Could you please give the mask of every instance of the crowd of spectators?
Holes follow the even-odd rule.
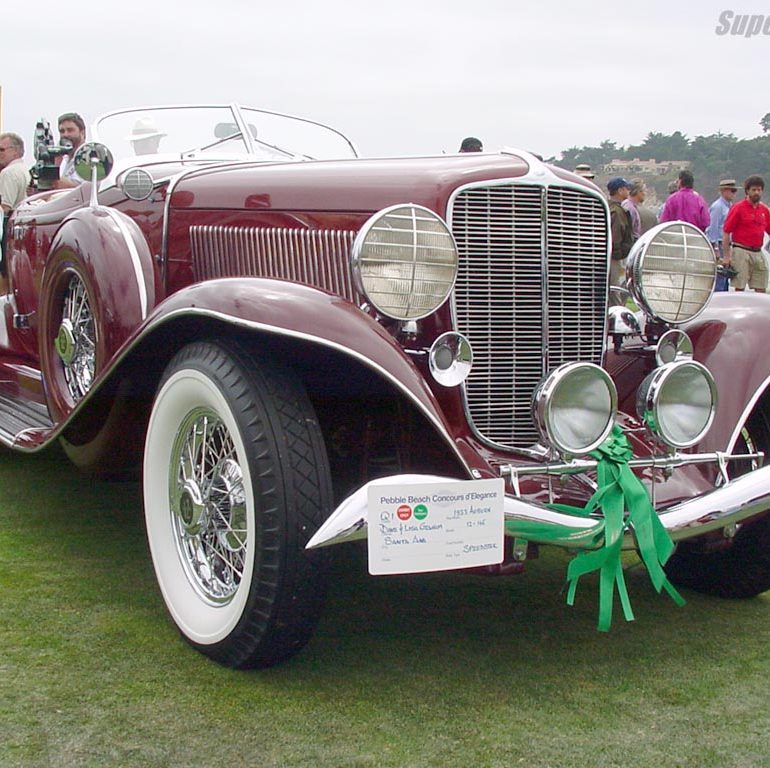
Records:
[[[738,187],[735,179],[720,179],[717,198],[709,206],[702,195],[695,191],[693,174],[688,170],[681,170],[677,179],[669,184],[668,196],[658,215],[644,205],[646,189],[643,181],[614,177],[607,184],[611,223],[612,259],[610,270],[611,303],[623,304],[623,293],[611,289],[624,286],[625,261],[635,241],[658,222],[684,221],[702,230],[714,249],[722,276],[717,282],[717,289],[743,291],[748,287],[757,292],[766,292],[768,280],[768,248],[770,237],[770,210],[761,200],[764,190],[764,179],[753,174],[744,181],[744,198],[738,203],[733,203]],[[596,176],[587,164],[575,166],[575,174],[594,181]]]

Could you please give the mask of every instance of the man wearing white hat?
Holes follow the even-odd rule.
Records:
[[[158,130],[152,118],[146,117],[138,119],[133,127],[132,132],[125,139],[131,142],[135,155],[157,154],[159,148],[160,140],[167,135]]]

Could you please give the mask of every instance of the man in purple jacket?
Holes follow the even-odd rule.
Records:
[[[694,178],[691,172],[687,170],[679,172],[678,181],[678,191],[668,197],[659,217],[660,222],[674,221],[679,220],[688,222],[699,228],[705,232],[710,223],[710,216],[708,208],[703,198],[693,190]]]

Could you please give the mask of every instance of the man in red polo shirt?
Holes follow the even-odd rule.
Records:
[[[770,209],[760,201],[765,186],[762,177],[753,174],[744,181],[745,198],[731,207],[724,225],[723,256],[726,263],[731,264],[737,273],[732,279],[734,288],[738,291],[744,291],[747,285],[757,292],[766,293],[768,273],[762,247],[765,233],[770,234]]]

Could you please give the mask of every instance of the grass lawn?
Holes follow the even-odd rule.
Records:
[[[770,596],[729,603],[689,593],[683,609],[654,593],[643,570],[631,569],[627,579],[637,621],[624,623],[618,605],[610,634],[596,633],[596,580],[582,579],[575,608],[566,607],[562,590],[568,556],[547,552],[520,577],[492,578],[448,574],[411,577],[368,577],[361,547],[340,547],[328,606],[311,645],[289,664],[262,672],[236,672],[216,666],[181,641],[167,618],[155,582],[144,537],[139,485],[96,483],[78,474],[57,451],[34,457],[2,452],[0,465],[0,767],[73,766],[207,766],[292,766],[579,767],[745,768],[770,765]]]

